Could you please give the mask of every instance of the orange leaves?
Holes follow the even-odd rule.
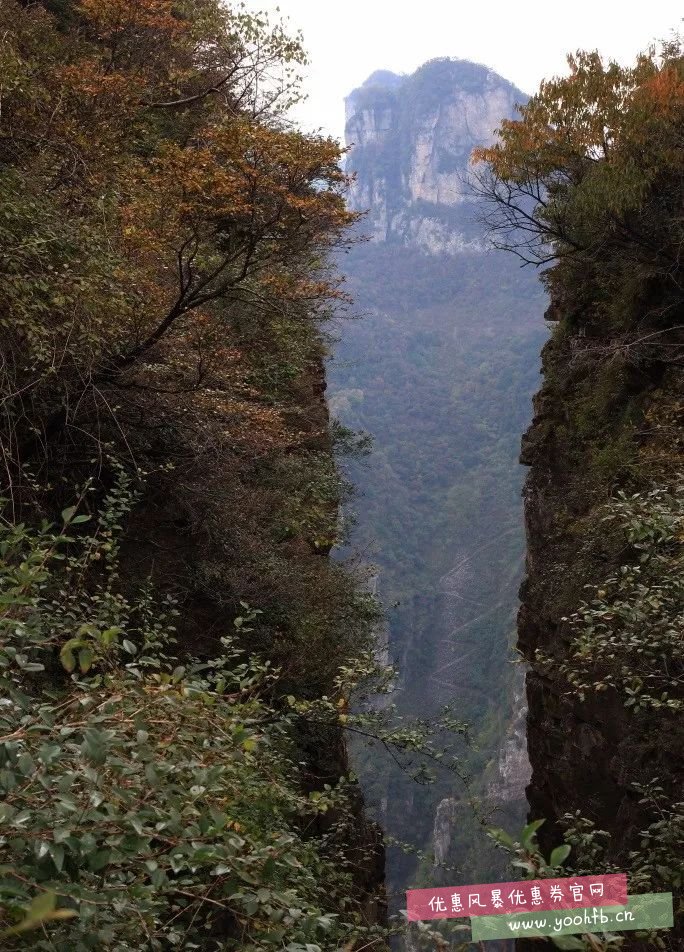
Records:
[[[167,0],[83,0],[76,8],[83,18],[82,30],[83,42],[72,46],[73,62],[58,74],[69,90],[83,97],[86,111],[92,98],[105,100],[114,117],[141,109],[143,96],[147,90],[167,84],[170,70],[178,72],[178,62],[186,58],[185,37],[188,31],[188,22],[175,16],[174,4]]]
[[[520,121],[504,120],[499,131],[500,141],[488,148],[476,149],[472,155],[472,161],[476,164],[486,163],[492,168],[499,179],[519,183],[524,183],[550,174],[566,163],[569,149],[565,135],[549,124],[535,124],[524,118]]]
[[[658,58],[653,50],[641,55],[631,69],[602,61],[598,53],[581,53],[569,58],[570,75],[543,82],[538,93],[520,108],[520,120],[503,122],[496,145],[475,151],[473,161],[489,167],[475,170],[474,177],[481,194],[493,210],[488,218],[494,243],[517,253],[523,260],[538,264],[587,253],[593,265],[606,256],[606,247],[628,249],[642,270],[667,271],[680,260],[680,217],[670,210],[681,207],[681,168],[684,161],[684,57],[678,44],[670,44]]]
[[[108,41],[126,36],[139,38],[145,32],[160,32],[174,38],[186,33],[188,29],[188,23],[178,18],[173,11],[178,7],[172,0],[81,0],[77,8],[97,30],[99,38]]]
[[[182,145],[172,141],[164,144],[151,162],[136,164],[121,205],[122,237],[129,254],[144,268],[155,270],[171,293],[180,293],[179,306],[184,310],[209,300],[234,299],[237,289],[249,280],[260,282],[261,293],[285,301],[316,301],[337,296],[334,288],[325,281],[311,280],[311,260],[336,241],[355,217],[347,211],[339,187],[345,179],[338,166],[339,147],[329,140],[312,138],[274,128],[246,117],[231,117],[198,131],[192,140]]]
[[[521,118],[517,121],[504,120],[500,131],[500,142],[491,148],[474,150],[473,161],[489,163],[500,179],[519,182],[534,176],[543,178],[557,173],[566,174],[578,181],[596,161],[622,163],[631,143],[643,145],[653,134],[653,120],[672,122],[681,115],[684,107],[684,82],[680,77],[681,67],[668,63],[659,65],[653,52],[640,56],[634,68],[623,68],[612,62],[605,64],[597,53],[580,53],[568,58],[570,75],[543,82],[538,93],[520,108]]]
[[[651,156],[651,166],[655,160],[654,149],[662,162],[674,170],[680,169],[684,156],[684,82],[681,64],[673,64],[663,68],[639,87],[635,92],[632,106],[634,114],[639,120],[633,124],[633,140],[635,145],[641,149],[643,154]]]
[[[638,95],[645,97],[651,105],[662,111],[681,110],[684,105],[684,81],[680,76],[678,70],[672,67],[662,69],[640,87]]]
[[[224,499],[226,478],[266,457],[279,457],[322,440],[324,406],[311,398],[311,375],[322,350],[316,323],[341,293],[328,274],[326,254],[355,217],[345,209],[339,145],[329,139],[304,136],[277,120],[278,96],[267,92],[269,79],[299,58],[298,46],[247,13],[234,15],[217,0],[78,0],[44,6],[0,0],[0,53],[3,132],[14,177],[2,195],[15,213],[9,224],[15,230],[12,286],[3,295],[8,326],[22,329],[13,339],[13,366],[21,369],[12,390],[33,400],[21,437],[27,458],[38,451],[35,434],[73,426],[99,440],[104,431],[123,446],[132,435],[156,460],[167,447],[185,470],[194,469],[207,484],[206,498]],[[47,368],[37,387],[33,376],[36,367]]]
[[[309,277],[281,271],[267,272],[260,276],[260,286],[266,296],[283,303],[307,302],[311,303],[339,301],[347,301],[347,296],[334,282],[323,280],[314,280]]]
[[[108,71],[98,57],[84,57],[73,64],[55,68],[53,75],[54,79],[62,88],[63,94],[69,97],[71,107],[83,120],[95,110],[106,120],[110,122],[132,115],[136,111],[144,84],[123,73]]]
[[[308,139],[298,134],[276,130],[244,118],[234,118],[198,132],[193,142],[183,145],[167,143],[147,167],[140,165],[138,171],[149,200],[155,201],[180,223],[201,230],[221,229],[231,224],[225,219],[249,219],[250,226],[276,229],[307,220],[311,223],[318,222],[321,230],[345,227],[354,217],[346,211],[337,187],[345,180],[335,161],[340,153],[325,140]],[[144,198],[139,209],[142,221],[148,217]]]
[[[183,148],[174,144],[168,145],[153,163],[147,177],[151,189],[156,192],[166,205],[173,204],[179,217],[193,222],[215,216],[237,216],[248,212],[250,207],[247,183],[238,162],[225,161],[226,156],[218,156],[209,143],[191,148]]]

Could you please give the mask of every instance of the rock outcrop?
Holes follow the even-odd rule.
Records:
[[[350,196],[354,209],[369,210],[366,230],[375,240],[396,241],[436,253],[482,250],[482,227],[477,221],[468,180],[471,151],[477,146],[491,144],[503,118],[514,116],[515,106],[527,98],[520,90],[486,67],[459,59],[434,59],[409,76],[401,76],[385,71],[376,72],[346,99],[346,142],[353,147],[347,167],[357,177]]]
[[[538,838],[545,854],[561,842],[570,816],[585,818],[604,834],[574,843],[570,862],[580,863],[587,854],[592,868],[601,873],[607,864],[630,873],[632,886],[655,880],[660,892],[668,889],[667,861],[652,859],[658,849],[662,858],[677,840],[683,773],[680,753],[684,742],[682,722],[664,708],[635,716],[616,691],[589,687],[582,696],[568,681],[561,665],[573,659],[568,618],[604,581],[638,556],[626,545],[624,533],[618,533],[604,521],[605,505],[620,487],[647,492],[669,484],[672,470],[680,472],[684,449],[681,426],[684,384],[680,363],[684,342],[680,333],[671,333],[662,347],[640,330],[643,343],[617,351],[610,329],[593,326],[587,334],[566,302],[558,303],[554,316],[560,325],[543,350],[544,384],[534,400],[535,420],[523,439],[521,461],[530,467],[524,491],[528,549],[518,624],[519,647],[532,666],[527,678],[529,756],[533,767],[529,789],[530,819],[546,819]],[[642,793],[655,779],[667,802],[676,804],[667,820],[653,794]],[[667,950],[682,949],[681,930],[661,934]],[[627,935],[623,949],[637,952],[653,947]],[[551,664],[535,664],[537,650],[554,659]],[[519,952],[532,952],[532,943],[519,943]],[[654,825],[660,823],[661,832],[652,840]],[[643,618],[644,633],[648,632],[648,617]]]
[[[524,802],[526,788],[530,780],[530,766],[527,750],[526,722],[528,713],[524,687],[524,677],[521,673],[515,680],[512,693],[512,718],[509,722],[505,738],[500,750],[494,778],[490,782],[487,793],[490,800],[498,804],[509,804],[517,801]]]

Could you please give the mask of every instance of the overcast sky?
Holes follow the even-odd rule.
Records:
[[[247,7],[272,13],[278,8],[294,28],[301,28],[311,61],[305,84],[309,102],[299,107],[295,116],[308,130],[319,129],[342,138],[344,125],[344,96],[379,68],[402,73],[411,72],[428,59],[446,56],[468,59],[488,65],[527,93],[534,92],[542,78],[566,72],[565,53],[580,49],[597,49],[604,55],[629,64],[639,50],[681,28],[684,8],[680,0],[648,0],[644,4],[623,0],[517,0],[343,0],[278,0],[248,0]]]

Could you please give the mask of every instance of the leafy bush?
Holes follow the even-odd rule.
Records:
[[[0,783],[4,801],[0,811],[0,902],[5,948],[127,949],[195,948],[315,950],[337,946],[365,932],[352,884],[352,868],[340,845],[344,828],[355,821],[346,783],[305,794],[293,739],[294,710],[280,711],[266,701],[278,676],[267,662],[246,659],[230,638],[221,639],[221,655],[212,661],[175,666],[172,660],[174,605],[157,603],[148,585],[128,598],[118,590],[118,532],[120,516],[136,498],[130,483],[123,474],[93,528],[83,533],[89,518],[74,507],[64,510],[62,528],[0,525],[2,641],[0,652]],[[247,632],[255,614],[246,607],[234,626]],[[307,833],[326,812],[331,817],[326,833]]]
[[[681,654],[682,632],[684,628],[684,580],[682,573],[684,530],[684,485],[679,484],[673,492],[660,488],[630,496],[621,491],[606,507],[602,522],[616,524],[624,534],[633,558],[599,585],[588,586],[595,596],[568,619],[574,637],[566,660],[560,665],[560,671],[583,700],[588,692],[614,690],[635,713],[648,710],[681,711],[683,704],[684,667]],[[551,662],[539,651],[536,658],[543,665]]]

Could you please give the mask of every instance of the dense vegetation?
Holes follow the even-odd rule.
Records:
[[[131,499],[123,485],[112,493],[92,535],[76,537],[80,517],[66,513],[61,531],[6,526],[2,533],[3,644],[0,661],[3,671],[2,747],[3,909],[3,948],[32,946],[40,949],[259,948],[319,949],[363,933],[353,881],[366,845],[352,827],[358,823],[344,783],[310,791],[294,740],[301,728],[295,697],[287,714],[274,698],[280,679],[269,663],[245,657],[236,638],[221,638],[218,657],[179,665],[172,623],[179,610],[167,601],[160,604],[148,588],[132,599],[121,595],[118,543],[110,531],[119,509]],[[254,613],[247,611],[233,620],[234,635],[250,632]],[[328,813],[335,818],[317,837],[302,834]],[[321,724],[334,723],[334,707],[318,711]],[[90,577],[93,557],[104,564],[96,582]]]
[[[499,144],[476,155],[487,164],[478,174],[480,191],[489,202],[494,240],[530,262],[551,264],[543,277],[552,297],[549,317],[559,323],[544,353],[545,384],[535,401],[536,419],[523,444],[524,460],[533,467],[527,490],[531,569],[523,590],[520,638],[530,662],[532,803],[537,816],[549,819],[539,832],[544,850],[563,837],[572,848],[569,870],[626,870],[632,892],[673,891],[676,910],[681,913],[683,830],[681,761],[683,682],[682,655],[682,326],[684,314],[681,217],[684,151],[684,59],[680,42],[640,56],[633,69],[603,62],[596,53],[570,58],[570,76],[544,83],[515,121],[504,123]],[[625,940],[625,948],[681,948],[681,915],[674,932]],[[520,852],[532,875],[540,870],[541,853],[530,844]],[[614,947],[617,937],[593,938],[591,949]]]
[[[344,324],[330,369],[331,406],[346,424],[373,434],[373,452],[367,461],[350,463],[349,469],[360,494],[350,502],[357,519],[351,538],[377,568],[378,591],[387,610],[389,653],[401,672],[396,700],[401,711],[436,717],[442,704],[451,704],[455,716],[469,725],[470,744],[460,741],[461,773],[470,784],[443,773],[432,786],[417,786],[400,771],[371,758],[363,783],[389,835],[426,854],[422,862],[396,848],[388,852],[388,884],[399,902],[407,885],[485,881],[506,870],[492,849],[475,813],[514,827],[523,820],[525,807],[520,800],[503,808],[499,792],[498,760],[514,706],[513,695],[520,670],[511,664],[517,588],[521,577],[524,547],[520,495],[523,470],[517,464],[520,433],[529,419],[530,399],[538,380],[538,352],[544,339],[543,296],[533,277],[499,254],[428,255],[391,243],[371,243],[355,247],[342,261],[362,318]],[[445,868],[433,868],[433,830],[437,805],[445,797],[455,798]],[[476,813],[467,801],[472,796],[480,800]]]
[[[305,949],[383,947],[372,923],[380,921],[381,854],[347,772],[340,732],[349,693],[366,664],[377,609],[348,568],[324,558],[337,536],[337,507],[344,488],[335,469],[323,391],[324,321],[341,296],[328,257],[355,216],[345,210],[338,144],[291,129],[281,116],[297,92],[297,68],[305,59],[298,39],[263,20],[211,0],[8,0],[0,5],[1,450],[0,741],[0,928],[3,947],[80,949],[271,948]]]
[[[347,769],[342,729],[441,759],[420,727],[384,734],[380,716],[349,712],[354,689],[373,676],[378,607],[351,566],[324,557],[339,538],[338,505],[346,490],[333,462],[334,442],[350,442],[343,428],[329,428],[323,393],[324,323],[344,297],[330,258],[356,217],[345,209],[337,143],[293,130],[282,116],[298,93],[299,38],[215,0],[6,0],[0,7],[0,304],[0,558],[0,928],[3,947],[50,949],[382,949],[381,853]],[[633,889],[681,889],[681,777],[669,755],[681,740],[682,181],[684,60],[676,44],[626,70],[584,54],[573,61],[571,78],[547,83],[481,158],[490,165],[480,184],[495,210],[494,229],[527,260],[544,264],[558,328],[546,354],[545,417],[524,450],[560,479],[549,539],[565,539],[538,590],[561,618],[561,640],[527,657],[570,709],[576,692],[604,704],[623,734],[626,832],[610,798],[592,797],[590,817],[579,813],[580,783],[541,834],[568,840],[575,870],[628,868]],[[371,477],[356,468],[370,516],[363,541],[380,539],[381,592],[401,604],[390,619],[394,655],[412,675],[401,685],[404,710],[426,713],[424,699],[447,700],[435,677],[449,663],[461,674],[446,686],[461,693],[458,715],[474,721],[482,749],[466,756],[466,768],[488,777],[501,693],[509,686],[503,651],[522,552],[514,461],[542,330],[528,323],[530,290],[523,277],[480,256],[408,262],[401,249],[374,247],[348,259],[351,284],[379,320],[347,336],[337,356],[353,363],[335,397],[348,422],[381,435]],[[391,799],[390,832],[426,843],[436,798],[454,792],[453,773],[422,800],[398,773],[379,773],[378,800]],[[465,855],[465,810],[456,851],[468,878],[485,874],[490,862]],[[448,593],[467,583],[469,600],[457,618]],[[526,863],[538,872],[541,854],[528,836]],[[473,650],[467,669],[453,652]]]

